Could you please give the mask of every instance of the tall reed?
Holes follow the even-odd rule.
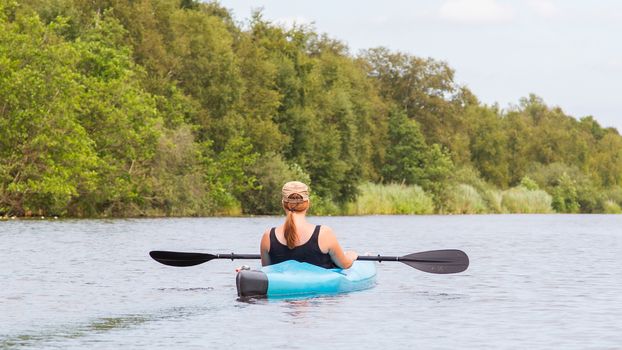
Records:
[[[487,189],[482,193],[482,197],[484,200],[488,209],[487,213],[503,213],[504,211],[502,203],[503,197],[502,192],[498,190],[494,189]]]
[[[447,201],[445,211],[446,213],[457,214],[475,214],[487,212],[487,208],[486,203],[482,197],[473,186],[466,184],[458,184],[450,189],[447,195]]]
[[[359,187],[360,193],[356,201],[347,205],[346,210],[348,215],[396,214],[429,214],[434,212],[434,204],[432,198],[421,187],[414,185],[386,184],[381,184],[365,183]]]
[[[530,190],[522,186],[518,186],[507,190],[502,193],[502,205],[506,213],[549,213],[553,212],[551,204],[552,202],[552,197],[547,192],[540,190]]]
[[[619,204],[612,200],[607,200],[603,202],[603,209],[604,213],[609,214],[622,214],[622,209]]]

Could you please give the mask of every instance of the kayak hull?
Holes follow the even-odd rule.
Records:
[[[368,289],[375,285],[376,277],[376,269],[374,263],[370,261],[355,261],[352,267],[348,269],[327,269],[314,265],[291,260],[264,267],[259,270],[242,270],[237,274],[236,283],[239,297],[268,297],[272,298],[298,296],[336,294]]]

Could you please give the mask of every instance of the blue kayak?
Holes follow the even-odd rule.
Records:
[[[355,261],[352,267],[348,269],[327,269],[311,264],[290,260],[277,264],[263,267],[259,270],[242,270],[237,274],[236,283],[239,297],[281,297],[334,294],[356,291],[370,288],[375,285],[376,273],[374,262],[370,261]]]

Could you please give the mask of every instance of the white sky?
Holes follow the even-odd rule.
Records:
[[[622,10],[622,1],[609,0],[357,0],[220,0],[222,5],[232,10],[237,21],[247,21],[252,10],[262,8],[266,19],[287,25],[292,23],[311,24],[320,32],[347,43],[354,54],[361,49],[382,46],[423,57],[430,57],[448,62],[456,71],[456,82],[466,85],[486,104],[497,102],[503,107],[517,103],[519,98],[534,93],[542,97],[549,105],[560,106],[567,113],[577,118],[591,114],[604,126],[613,126],[622,132]]]

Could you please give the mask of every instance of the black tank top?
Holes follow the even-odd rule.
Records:
[[[269,255],[271,264],[275,264],[289,260],[295,260],[300,262],[304,262],[326,268],[335,268],[337,267],[333,262],[329,254],[326,254],[322,252],[319,246],[318,240],[320,229],[320,225],[317,225],[310,239],[304,244],[291,249],[286,245],[284,245],[278,241],[275,231],[276,228],[273,227],[270,232],[270,246]]]

